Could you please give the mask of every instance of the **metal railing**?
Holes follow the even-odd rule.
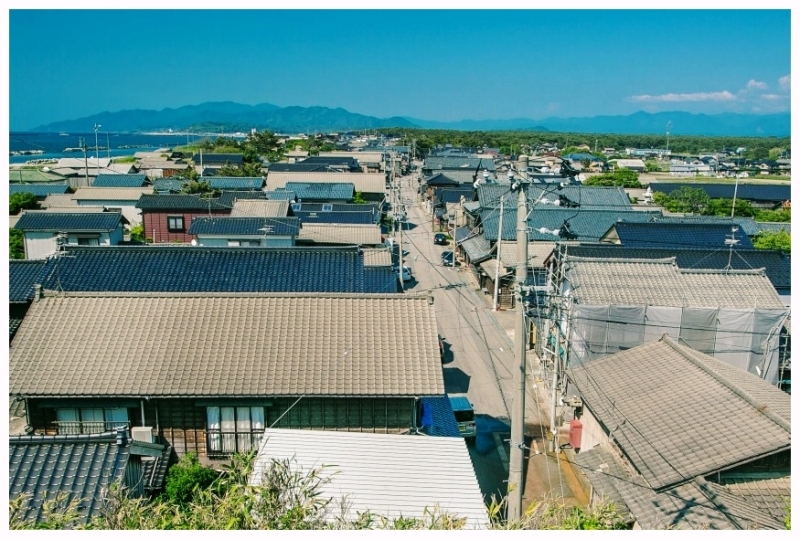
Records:
[[[130,421],[54,421],[58,434],[65,434],[69,435],[74,434],[94,434],[115,431],[118,427],[123,427],[130,430]]]

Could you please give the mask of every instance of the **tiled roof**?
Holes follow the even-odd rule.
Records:
[[[529,183],[526,187],[526,196],[528,203],[528,209],[534,208],[533,203],[538,200],[534,210],[562,205],[566,203],[559,198],[564,197],[569,201],[580,205],[581,210],[632,211],[632,207],[628,196],[622,187],[612,187],[573,185],[566,185],[561,189],[551,186]],[[510,185],[506,182],[495,184],[481,184],[476,191],[483,208],[495,208],[499,207],[500,196],[504,196],[504,207],[509,208],[516,208],[517,194],[510,192]]]
[[[366,246],[377,245],[381,243],[381,230],[379,226],[375,225],[341,224],[326,224],[304,223],[296,239],[321,244],[365,245]]]
[[[482,233],[481,235],[476,235],[460,242],[459,244],[469,258],[471,263],[475,264],[494,256],[494,252],[491,245]]]
[[[290,204],[287,200],[240,199],[233,202],[230,217],[286,217],[289,211]]]
[[[239,217],[224,217],[212,218],[198,217],[194,218],[188,231],[192,235],[247,235],[264,236],[268,235],[295,236],[299,233],[300,223],[296,217]]]
[[[299,203],[300,211],[308,211],[319,212],[324,211],[323,207],[330,206],[331,209],[326,211],[339,212],[345,212],[366,213],[375,214],[380,212],[377,204],[365,203],[366,204],[346,203],[336,203],[310,202],[311,201]]]
[[[270,172],[267,177],[265,191],[273,191],[279,188],[285,188],[288,182],[317,183],[334,183],[341,182],[352,183],[356,192],[384,194],[386,190],[386,177],[384,173],[351,173],[329,172],[298,173],[290,172]]]
[[[31,211],[25,210],[14,228],[25,231],[51,231],[56,232],[63,231],[67,232],[82,231],[111,231],[120,226],[122,215],[117,212],[104,212],[100,211],[89,213],[77,212]]]
[[[146,194],[141,196],[135,207],[145,210],[193,210],[197,211],[208,210],[220,212],[228,212],[231,208],[222,205],[218,199],[206,199],[198,195],[182,194]]]
[[[450,399],[446,396],[438,397],[424,397],[420,399],[423,408],[421,426],[420,430],[426,435],[431,436],[461,437],[452,407]],[[426,424],[426,419],[431,422]]]
[[[261,248],[196,247],[186,246],[113,246],[109,247],[66,247],[67,256],[50,260],[42,275],[42,286],[46,290],[129,292],[361,292],[373,293],[386,291],[381,287],[375,288],[365,281],[362,258],[356,248],[327,247]]]
[[[566,221],[577,236],[577,240],[584,241],[598,241],[609,229],[613,224],[621,220],[632,222],[648,222],[653,216],[662,215],[660,211],[647,212],[643,211],[607,210],[589,210],[581,208],[564,208],[538,207],[530,213],[528,219],[529,230],[527,238],[531,241],[553,241],[553,234],[544,234],[539,231],[540,227],[557,231]],[[511,207],[504,203],[502,240],[516,241],[517,216],[516,203]],[[485,236],[491,241],[497,240],[499,221],[499,208],[490,209],[482,209],[481,216]]]
[[[259,484],[267,467],[272,460],[282,461],[289,458],[291,471],[306,473],[311,469],[320,469],[323,480],[319,488],[321,498],[337,500],[346,495],[345,518],[354,522],[362,514],[368,511],[392,520],[400,517],[426,519],[437,508],[455,518],[465,518],[464,531],[489,528],[489,517],[469,453],[463,438],[428,436],[400,436],[389,434],[286,429],[266,429],[249,484]]]
[[[566,374],[581,395],[584,405],[601,424],[651,488],[662,489],[791,448],[791,400],[789,395],[754,375],[676,342],[666,335],[658,341],[649,343],[569,369]],[[688,420],[701,410],[702,421]]]
[[[70,208],[71,210],[78,207],[78,203],[73,197],[73,193],[68,193],[64,194],[49,194],[40,204],[41,209],[59,208]]]
[[[399,294],[179,294],[72,294],[68,296],[46,297],[33,303],[15,338],[9,357],[9,390],[12,395],[49,396],[253,397],[314,395],[321,396],[432,396],[445,394],[438,347],[435,310],[425,297]]]
[[[715,247],[719,248],[727,246],[726,240],[730,240],[732,235],[738,242],[735,248],[752,248],[752,243],[750,239],[740,227],[733,227],[729,224],[650,222],[643,223],[619,222],[612,225],[617,236],[623,246],[644,248],[653,247],[657,248],[668,247]]]
[[[455,234],[454,238],[456,242],[460,243],[468,238],[473,235],[473,230],[469,227],[456,227]]]
[[[397,275],[391,266],[386,266],[366,265],[364,268],[364,285],[366,289],[373,293],[391,293],[398,292],[398,280]]]
[[[473,168],[469,170],[443,170],[435,172],[431,177],[440,176],[454,181],[459,184],[471,187],[475,181],[475,169]],[[484,170],[482,166],[480,171],[478,171],[477,178],[482,179],[484,178],[483,174]],[[490,172],[488,176],[488,180],[495,180],[496,176],[494,172]]]
[[[273,191],[265,192],[266,197],[271,200],[285,200],[292,201],[296,199],[296,194],[292,191],[284,189],[280,189]]]
[[[11,183],[9,186],[9,195],[22,192],[30,192],[37,198],[44,198],[51,194],[65,194],[70,190],[69,185],[63,184],[21,184]]]
[[[153,190],[157,192],[180,192],[182,188],[184,180],[181,179],[165,178],[154,179],[153,186]]]
[[[592,259],[567,256],[566,276],[573,288],[573,297],[577,303],[589,305],[652,305],[682,307],[720,307],[750,309],[784,309],[783,305],[776,291],[763,272],[755,270],[738,270],[734,271],[716,270],[682,269],[677,267],[672,259],[653,260]]]
[[[33,299],[33,284],[41,282],[40,276],[45,264],[45,260],[15,260],[11,259],[9,263],[9,301],[13,303],[29,301]]]
[[[478,167],[482,170],[495,171],[495,164],[493,158],[489,157],[476,157],[472,156],[468,157],[434,156],[428,156],[422,168],[435,170],[440,169],[466,169],[474,172]]]
[[[257,177],[229,177],[215,176],[208,179],[209,184],[212,189],[246,190],[254,190],[261,189],[264,184],[264,178],[259,176]]]
[[[72,198],[77,201],[105,201],[109,200],[120,201],[133,201],[137,200],[144,194],[151,194],[153,190],[151,187],[83,187],[76,190]]]
[[[552,253],[555,248],[555,242],[529,242],[527,250],[528,252],[529,267],[543,267],[545,261]],[[517,255],[517,246],[516,242],[504,242],[500,242],[499,254],[500,259],[503,265],[508,268],[515,268],[518,262]]]
[[[677,266],[683,269],[715,269],[722,270],[730,265],[735,270],[765,268],[767,276],[775,288],[789,288],[791,284],[791,270],[790,257],[783,254],[778,251],[758,249],[734,249],[732,257],[728,248],[711,249],[707,248],[663,248],[659,247],[635,248],[617,245],[598,244],[570,245],[567,251],[570,255],[583,258],[614,259],[660,259],[675,257]]]
[[[657,492],[649,488],[641,475],[632,474],[612,450],[602,445],[576,455],[576,462],[589,479],[594,490],[599,496],[614,502],[617,509],[625,514],[629,513],[643,530],[673,529],[677,530],[742,529],[783,529],[782,497],[789,498],[790,478],[774,479],[752,479],[745,482],[750,488],[759,490],[764,483],[775,483],[781,486],[771,497],[773,501],[781,504],[781,508],[773,511],[767,510],[764,503],[760,507],[755,501],[723,484],[713,483],[700,477],[680,486]]]
[[[201,163],[206,166],[213,164],[225,164],[227,161],[234,165],[241,164],[243,161],[243,154],[219,153],[202,153],[204,154],[197,153],[192,158],[195,164],[199,164]]]
[[[318,183],[286,182],[285,189],[295,192],[298,201],[311,200],[350,200],[353,198],[354,190],[353,184],[340,182],[334,183]]]
[[[387,248],[381,248],[366,248],[362,250],[364,262],[364,266],[392,266],[391,253]]]
[[[269,172],[324,172],[329,171],[328,165],[319,163],[274,163],[269,165]]]
[[[79,507],[80,518],[79,523],[87,523],[91,518],[99,515],[103,505],[104,491],[114,482],[122,479],[129,456],[129,446],[116,444],[114,434],[67,436],[10,436],[9,441],[9,497],[14,498],[24,493],[31,495],[29,508],[22,518],[37,521],[42,517],[42,507],[45,499],[53,500],[59,492],[69,493],[73,496],[83,500]]]
[[[686,187],[704,190],[710,198],[723,198],[732,199],[736,189],[736,198],[758,201],[782,201],[791,200],[791,187],[788,181],[785,185],[767,184],[755,184],[739,183],[737,188],[735,183],[719,184],[697,183],[674,183],[658,182],[650,184],[651,189],[656,192],[670,193],[682,187]]]
[[[442,203],[449,204],[460,203],[462,196],[465,201],[471,201],[474,193],[473,189],[470,187],[467,189],[461,189],[445,188],[437,189],[436,196]]]
[[[738,225],[748,236],[754,236],[760,229],[752,217],[735,217],[735,218],[715,216],[697,216],[693,215],[679,216],[656,215],[653,219],[654,222],[695,224],[720,224],[727,225],[729,228],[734,225]]]
[[[302,223],[326,223],[349,224],[376,224],[380,219],[380,213],[373,214],[365,212],[343,211],[302,211],[294,210],[294,215],[300,219]]]
[[[135,174],[98,174],[93,183],[93,187],[143,187],[148,183],[146,174],[140,173]]]
[[[426,185],[430,187],[441,186],[456,186],[460,185],[460,182],[454,179],[452,179],[440,173],[437,173],[433,175],[428,177],[424,180]]]
[[[302,160],[301,163],[308,164],[323,164],[333,166],[345,166],[358,169],[358,161],[351,156],[311,156]]]

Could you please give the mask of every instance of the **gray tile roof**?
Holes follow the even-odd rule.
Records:
[[[297,240],[311,242],[318,244],[336,244],[373,246],[381,243],[381,230],[378,225],[324,224],[308,223],[304,223],[297,237]]]
[[[99,208],[97,212],[43,211],[36,211],[24,210],[14,228],[25,231],[48,231],[57,232],[62,231],[66,232],[85,231],[112,231],[121,225],[122,215],[117,212],[102,212]]]
[[[147,176],[143,173],[139,173],[135,174],[98,174],[93,183],[93,187],[141,187],[147,184]]]
[[[286,217],[289,211],[289,200],[256,200],[242,199],[236,200],[232,203],[231,217]]]
[[[219,294],[73,293],[68,296],[43,298],[33,304],[16,335],[9,359],[9,394],[48,396],[141,396],[166,397],[308,395],[341,396],[431,396],[444,394],[434,307],[422,296],[391,294]]]
[[[670,215],[656,215],[652,220],[656,222],[673,223],[698,224],[724,224],[730,226],[735,224],[740,226],[742,231],[749,236],[754,236],[761,229],[752,217],[735,217],[735,218],[715,216],[702,216],[688,215],[684,216]]]
[[[540,184],[526,184],[526,192],[529,208],[545,208],[554,206],[557,200],[560,204],[559,196],[565,197],[570,201],[580,204],[580,208],[584,210],[601,210],[632,211],[632,207],[628,196],[622,187],[609,187],[574,185],[565,185],[561,190],[552,185],[546,187]],[[479,186],[477,190],[478,198],[484,208],[498,207],[501,194],[505,197],[504,203],[505,207],[516,207],[517,194],[509,193],[509,184],[505,182],[496,184],[484,184]],[[533,204],[536,200],[540,201],[534,207]]]
[[[136,201],[144,194],[151,194],[154,190],[150,187],[83,187],[76,190],[76,192],[72,195],[74,200],[79,201],[105,201],[109,200],[132,201]]]
[[[273,191],[279,188],[285,188],[288,182],[319,183],[342,182],[353,183],[355,192],[372,193],[385,193],[386,189],[386,178],[384,173],[361,173],[321,172],[307,173],[281,172],[270,172],[267,177],[265,191]]]
[[[566,275],[573,288],[573,296],[577,303],[591,305],[652,305],[682,307],[709,307],[783,309],[783,303],[771,283],[762,270],[702,270],[677,268],[673,259],[652,260],[595,259],[572,257],[568,255]]]
[[[527,250],[528,252],[529,267],[542,267],[545,261],[552,253],[555,247],[555,242],[529,242]],[[518,262],[517,255],[517,246],[516,242],[500,242],[499,253],[500,260],[505,267],[511,268],[516,267]]]
[[[347,183],[343,181],[337,182],[321,183],[286,182],[285,189],[295,192],[298,201],[313,200],[320,200],[324,201],[335,200],[352,200],[354,192],[354,187],[352,183]]]
[[[780,504],[781,496],[789,496],[789,478],[759,480],[751,479],[744,482],[749,490],[763,491],[773,484],[767,498],[749,497],[744,493],[727,485],[714,483],[699,477],[688,483],[658,492],[648,487],[641,475],[631,473],[611,448],[598,446],[590,450],[576,455],[576,462],[589,479],[596,494],[603,499],[613,501],[617,509],[624,514],[628,514],[645,530],[674,529],[678,530],[737,529],[779,529],[783,528],[782,515],[782,505],[775,509],[776,502]]]
[[[233,235],[272,236],[276,235],[287,236],[295,236],[299,233],[300,223],[296,217],[239,217],[228,216],[219,218],[196,217],[192,220],[188,233],[194,235]]]
[[[684,483],[696,477],[727,469],[754,459],[791,449],[790,396],[756,376],[678,343],[665,335],[661,339],[567,370],[567,376],[581,395],[584,405],[603,426],[650,488],[660,489]]]
[[[469,258],[472,264],[477,264],[495,255],[491,245],[484,235],[480,234],[471,237],[459,243],[460,246]]]
[[[100,513],[103,503],[103,492],[111,483],[122,479],[129,456],[129,446],[115,444],[115,435],[106,433],[95,435],[67,436],[10,436],[9,441],[9,497],[14,498],[24,493],[31,495],[31,502],[22,518],[37,521],[41,518],[44,499],[53,500],[58,492],[64,492],[83,500],[79,510],[80,516],[79,523],[84,523]]]
[[[363,261],[364,266],[372,266],[379,267],[392,265],[391,254],[389,250],[385,248],[367,248],[363,250]]]

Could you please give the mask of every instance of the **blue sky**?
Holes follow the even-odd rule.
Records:
[[[172,108],[211,101],[232,101],[247,104],[270,103],[280,106],[328,106],[379,117],[402,116],[431,120],[572,117],[666,111],[771,113],[790,111],[790,10],[458,10],[249,10],[208,11],[180,10],[13,10],[7,11],[9,31],[9,128],[22,131],[49,122],[78,118],[105,111]]]

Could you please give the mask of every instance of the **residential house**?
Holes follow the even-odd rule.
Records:
[[[390,268],[366,261],[362,251],[355,247],[303,247],[252,249],[235,247],[207,248],[165,245],[151,246],[94,248],[66,247],[64,257],[49,259],[36,281],[45,290],[59,290],[67,293],[96,292],[136,293],[141,292],[211,293],[275,292],[375,293],[393,292],[396,279]],[[25,301],[20,287],[17,293],[21,301]],[[236,268],[235,275],[230,268]]]
[[[352,224],[304,223],[296,239],[298,245],[357,245],[365,247],[375,247],[383,244],[380,226],[372,224],[364,225]]]
[[[425,160],[421,168],[421,172],[423,176],[432,176],[439,172],[447,170],[451,171],[455,170],[470,171],[473,175],[477,171],[485,170],[491,173],[495,172],[495,165],[494,158],[490,156],[458,156],[454,155],[442,156],[429,155]]]
[[[593,498],[616,501],[618,509],[629,514],[635,529],[783,529],[790,492],[791,442],[791,397],[756,376],[703,353],[665,334],[659,339],[568,370],[569,392],[578,410],[570,442],[579,452],[575,459],[591,483]]]
[[[9,436],[9,500],[26,494],[29,498],[22,506],[19,519],[32,523],[45,523],[44,504],[54,502],[59,494],[68,494],[68,500],[80,500],[76,508],[78,515],[76,524],[84,525],[101,515],[107,501],[108,490],[114,482],[125,488],[130,496],[140,497],[158,490],[163,486],[166,469],[171,453],[171,447],[131,439],[126,431],[104,432],[91,429],[92,434],[77,433],[48,436],[38,434]]]
[[[569,254],[570,246],[562,246],[554,255],[554,288],[560,292],[548,300],[550,312],[563,312],[564,327],[557,333],[549,318],[541,319],[541,332],[552,342],[561,334],[565,340],[570,365],[587,364],[598,359],[657,339],[665,333],[742,370],[756,374],[772,384],[778,383],[780,366],[780,335],[789,313],[762,268],[745,270],[680,268],[675,263],[675,258],[656,259],[582,258]]]
[[[302,149],[302,146],[297,145],[294,150],[290,150],[285,154],[289,164],[293,164],[303,159],[304,158],[308,157],[309,153],[308,151]]]
[[[754,207],[770,209],[779,208],[783,202],[791,200],[791,185],[769,185],[740,183],[737,187],[734,183],[717,184],[699,183],[671,183],[659,182],[651,184],[652,192],[660,192],[668,194],[682,187],[701,189],[712,199],[719,198],[733,199],[735,190],[737,200],[748,200]]]
[[[39,201],[44,201],[49,196],[53,194],[66,194],[71,193],[71,189],[69,185],[65,184],[33,184],[11,183],[9,186],[9,196],[10,196],[16,193],[31,193]]]
[[[393,294],[136,293],[61,293],[48,290],[30,306],[30,312],[19,328],[9,358],[9,394],[25,401],[29,431],[34,434],[57,434],[65,429],[90,428],[99,421],[150,429],[155,442],[171,445],[179,457],[194,450],[204,462],[257,447],[266,427],[405,434],[415,428],[417,398],[445,395],[434,309],[429,297]],[[392,324],[394,319],[413,320],[413,324]]]
[[[260,191],[264,185],[264,178],[260,176],[254,177],[231,177],[213,176],[207,179],[210,189],[230,191]]]
[[[396,436],[389,434],[278,429],[266,429],[249,482],[254,486],[260,485],[272,461],[289,462],[290,473],[305,474],[318,469],[322,480],[319,491],[322,498],[332,498],[334,507],[346,498],[345,508],[341,514],[331,513],[330,520],[340,516],[351,522],[359,520],[366,512],[389,519],[412,518],[427,520],[430,516],[446,514],[454,518],[466,518],[463,530],[486,529],[490,526],[489,517],[466,444],[461,437],[415,436]]]
[[[300,220],[296,217],[237,217],[229,216],[216,218],[200,217],[195,217],[188,231],[189,234],[195,236],[196,244],[202,247],[218,247],[222,246],[243,247],[293,247],[300,228]]]
[[[99,174],[94,180],[91,187],[122,188],[129,188],[144,187],[149,184],[146,173],[133,173],[129,174]]]
[[[318,183],[339,183],[344,182],[353,184],[355,192],[361,193],[365,201],[382,203],[386,198],[385,175],[381,173],[366,173],[348,174],[344,178],[341,172],[325,172],[303,173],[281,172],[270,172],[267,176],[265,191],[271,192],[286,187],[287,182]]]
[[[181,177],[174,177],[172,178],[159,178],[153,180],[153,192],[160,194],[174,194],[181,193],[186,180]]]
[[[351,157],[357,160],[361,168],[362,172],[369,173],[381,173],[385,168],[386,153],[383,151],[362,151],[350,152],[336,151],[334,152],[319,152],[318,157]]]
[[[327,164],[319,163],[288,162],[290,163],[271,163],[268,168],[268,173],[284,172],[285,173],[309,173],[318,172],[322,173],[331,171]]]
[[[359,224],[376,224],[380,222],[382,214],[377,204],[340,204],[309,202],[303,202],[291,203],[294,215],[304,224],[314,223]]]
[[[308,157],[299,162],[302,164],[324,165],[329,171],[346,172],[362,172],[361,166],[356,158],[350,156],[330,155],[324,156],[314,156]]]
[[[154,180],[160,178],[164,178],[179,177],[186,173],[186,170],[190,168],[191,164],[186,162],[182,159],[174,160],[165,157],[163,158],[151,159],[143,160],[137,163],[137,168],[146,175],[149,179]]]
[[[355,193],[353,184],[344,182],[318,183],[294,182],[287,182],[284,189],[294,192],[296,197],[297,202],[319,202],[344,204],[352,201]]]
[[[9,264],[9,305],[10,331],[9,335],[12,340],[28,309],[34,297],[34,284],[39,282],[40,275],[45,266],[45,260],[20,260],[10,259]]]
[[[14,227],[15,229],[22,230],[26,259],[41,259],[55,254],[60,244],[85,245],[116,245],[123,240],[123,216],[117,212],[102,212],[82,213],[69,211],[59,212],[35,210],[24,210]]]
[[[144,187],[85,187],[77,189],[72,196],[79,207],[100,207],[107,211],[116,211],[121,213],[130,224],[137,224],[142,222],[141,210],[136,206],[142,195],[152,194],[152,187],[146,186]]]
[[[622,221],[613,224],[609,230],[600,238],[601,242],[619,244],[629,247],[647,248],[688,247],[715,247],[719,249],[727,247],[731,249],[752,249],[753,245],[745,232],[737,225],[702,223],[687,223],[658,221],[650,222],[630,222]]]
[[[610,162],[614,163],[617,168],[631,170],[638,172],[645,172],[646,168],[644,161],[640,159],[618,159]]]
[[[241,168],[244,162],[243,158],[243,154],[221,153],[205,153],[201,152],[192,156],[192,163],[202,171],[209,169],[219,169],[226,165]]]

